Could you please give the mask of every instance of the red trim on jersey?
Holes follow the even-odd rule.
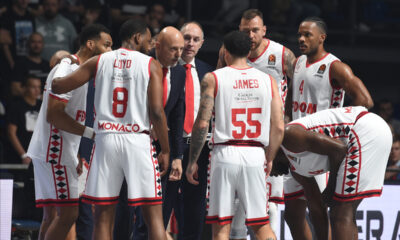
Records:
[[[154,146],[152,144],[152,140],[151,138],[150,145],[150,156],[152,161],[153,167],[154,184],[155,196],[157,196],[157,189],[156,174],[156,169],[153,156],[153,148]]]
[[[358,192],[358,188],[359,184],[360,176],[362,164],[362,151],[361,146],[362,146],[360,142],[359,138],[356,132],[352,129],[351,132],[353,132],[354,136],[356,137],[357,143],[359,147],[359,153],[358,151],[359,156],[359,160],[358,165],[359,166],[358,171],[356,190],[354,191]]]
[[[93,77],[93,85],[95,88],[96,77],[98,69],[98,65],[101,57],[102,55],[101,53],[98,57],[96,64],[96,69],[95,73]]]
[[[282,55],[282,71],[283,75],[286,75],[286,73],[284,69],[284,53],[286,48],[283,46]]]
[[[72,55],[76,57],[78,61],[78,65],[82,64],[81,63],[80,58],[75,54]]]
[[[59,101],[66,103],[68,103],[68,100],[66,99],[61,98],[51,93],[49,93],[49,96]]]
[[[379,197],[382,193],[382,188],[380,189],[370,190],[349,195],[340,195],[336,193],[334,194],[333,198],[335,201],[344,202],[353,201],[365,198],[374,197]]]
[[[250,66],[246,68],[238,68],[231,65],[228,65],[230,66],[226,66],[237,70],[245,70],[253,68],[253,67]]]
[[[336,124],[332,124],[318,125],[313,127],[307,128],[307,130],[311,130],[321,127],[329,127],[334,126],[349,125],[354,125],[354,123],[334,123]]]
[[[213,72],[210,73],[213,74],[215,79],[215,85],[214,94],[214,98],[215,98],[218,92],[218,79],[215,73]]]
[[[48,160],[49,156],[49,152],[51,141],[52,136],[51,132],[52,130],[52,126],[53,125],[49,124],[50,128],[50,132],[49,136],[48,145],[46,157],[46,162],[50,161]]]
[[[150,58],[148,66],[149,78],[150,80],[151,74],[151,63],[154,58]]]
[[[300,190],[296,192],[284,194],[284,199],[285,201],[298,199],[299,198],[303,196],[304,196],[304,190],[302,190],[304,189]]]
[[[271,83],[271,95],[272,99],[274,95],[273,92],[273,85],[272,80],[273,82],[273,77],[269,75],[269,76]]]
[[[128,205],[130,206],[134,206],[151,205],[157,205],[162,204],[162,197],[157,197],[153,198],[144,198],[128,199]]]
[[[329,53],[325,53],[327,54],[318,60],[312,63],[309,63],[308,59],[307,57],[306,64],[306,68],[307,68],[312,65],[320,61],[321,61],[329,55],[331,54]]]
[[[270,222],[269,217],[270,216],[266,216],[266,217],[259,218],[255,218],[247,219],[246,218],[245,223],[247,226],[260,225],[268,224]]]
[[[368,111],[364,111],[358,114],[360,115],[357,116],[355,121],[354,123],[355,125],[357,121],[362,117],[369,113]]]
[[[206,224],[210,224],[219,223],[217,224],[222,225],[227,224],[232,222],[233,218],[233,216],[221,217],[220,217],[217,215],[213,216],[206,216]]]
[[[58,193],[57,189],[56,180],[54,169],[55,164],[51,164],[52,173],[53,175],[53,179],[55,190],[56,199],[58,199]]]
[[[70,199],[70,192],[69,187],[68,176],[66,167],[64,165],[64,171],[66,182],[67,185],[65,186],[67,187],[68,199]]]
[[[296,58],[294,66],[294,69],[296,69],[296,66],[298,61],[300,57],[300,56]],[[293,78],[294,78],[294,77],[293,76]]]
[[[330,63],[329,72],[329,82],[332,88],[335,89],[341,89],[341,87],[337,87],[333,86],[331,75],[331,71],[332,65],[334,62],[340,62],[339,60],[335,60]]]
[[[264,54],[268,48],[270,44],[270,40],[265,38],[264,39],[268,41],[267,45],[260,55],[254,58],[248,58],[249,61],[254,62]]]

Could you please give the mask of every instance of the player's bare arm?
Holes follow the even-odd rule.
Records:
[[[64,77],[59,78],[55,78],[52,82],[52,84],[51,88],[53,93],[59,94],[66,93],[83,85],[86,83],[95,75],[96,67],[98,59],[101,55],[99,56],[95,56],[91,58],[83,64],[75,71],[68,75]]]
[[[311,218],[311,220],[314,226],[319,226],[315,230],[316,235],[316,239],[321,240],[331,239],[329,232],[329,223],[326,205],[325,205],[317,183],[314,177],[305,177],[298,174],[292,171],[292,175],[303,187],[305,196],[307,200],[307,204]]]
[[[271,76],[271,83],[272,88],[273,96],[271,103],[271,115],[270,126],[269,145],[266,150],[267,170],[267,177],[272,169],[272,162],[276,155],[282,142],[284,133],[284,122],[282,114],[283,109],[282,107],[282,103],[276,83],[276,80]]]
[[[285,48],[284,51],[284,71],[288,77],[292,80],[293,79],[294,69],[296,61],[296,57],[295,56],[291,50],[287,48]]]
[[[340,61],[332,62],[331,69],[331,76],[334,85],[342,87],[346,92],[352,99],[352,104],[350,105],[357,106],[363,106],[369,109],[373,107],[373,101],[371,97],[369,92],[361,80],[356,76],[355,76],[350,67],[346,64]]]
[[[158,138],[159,142],[161,146],[161,152],[158,157],[158,159],[161,169],[161,175],[165,175],[168,168],[169,160],[170,148],[169,150],[168,133],[166,119],[163,106],[162,98],[163,94],[162,75],[162,71],[160,65],[157,60],[152,59],[150,66],[150,81],[148,87],[149,110],[149,114],[150,120],[153,125],[153,128]]]
[[[67,105],[67,103],[61,101],[54,98],[50,96],[48,100],[48,105],[46,118],[49,123],[53,125],[58,129],[74,134],[81,136],[83,135],[85,128],[85,126],[80,124],[71,117],[65,112],[65,109]]]
[[[214,97],[215,81],[215,77],[211,73],[207,73],[201,83],[201,95],[199,111],[196,119],[193,126],[192,135],[192,141],[190,146],[189,161],[188,166],[186,171],[186,175],[189,182],[196,185],[199,183],[193,178],[197,171],[197,165],[196,163],[201,152],[207,136],[209,127],[209,122],[211,118],[214,105]]]

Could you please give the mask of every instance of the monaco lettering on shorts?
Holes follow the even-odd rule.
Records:
[[[98,130],[119,131],[117,132],[139,132],[140,130],[140,128],[138,124],[124,124],[120,123],[102,122],[98,122]]]
[[[293,101],[293,111],[295,112],[299,111],[303,113],[311,114],[316,112],[317,106],[317,104],[302,102],[300,104],[296,101]]]
[[[129,59],[115,59],[114,64],[114,68],[122,69],[123,68],[130,68],[131,66],[131,62],[133,62]]]
[[[235,86],[234,84],[233,89],[242,89],[253,88],[257,88],[259,87],[258,80],[256,79],[245,79],[241,80],[236,80],[235,82]]]

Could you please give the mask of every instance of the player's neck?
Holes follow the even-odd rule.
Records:
[[[93,54],[91,51],[90,51],[83,48],[81,48],[81,50],[80,48],[76,54],[75,54],[78,58],[79,64],[83,64],[85,62],[94,55]]]
[[[325,50],[324,48],[322,48],[318,49],[314,54],[307,55],[307,59],[308,63],[313,63],[318,61],[328,54]]]
[[[193,61],[194,57],[190,57],[184,56],[182,55],[181,57],[184,62],[187,63],[191,63]]]
[[[230,66],[241,69],[243,68],[247,68],[250,66],[247,64],[247,60],[244,56],[243,58],[236,58],[231,60],[233,61],[229,62],[228,66]]]
[[[131,50],[136,50],[136,47],[133,45],[128,42],[130,41],[124,41],[123,43],[122,41],[121,48],[123,48]]]
[[[259,46],[255,49],[251,51],[250,52],[249,58],[251,59],[252,58],[256,58],[260,56],[264,51],[269,44],[269,39],[263,38],[263,39]]]

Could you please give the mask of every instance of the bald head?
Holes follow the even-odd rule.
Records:
[[[181,33],[178,29],[169,26],[161,30],[158,36],[156,44],[156,55],[158,60],[159,60],[163,67],[168,67],[176,65],[178,60],[181,56],[184,45],[184,41],[183,37]]]

